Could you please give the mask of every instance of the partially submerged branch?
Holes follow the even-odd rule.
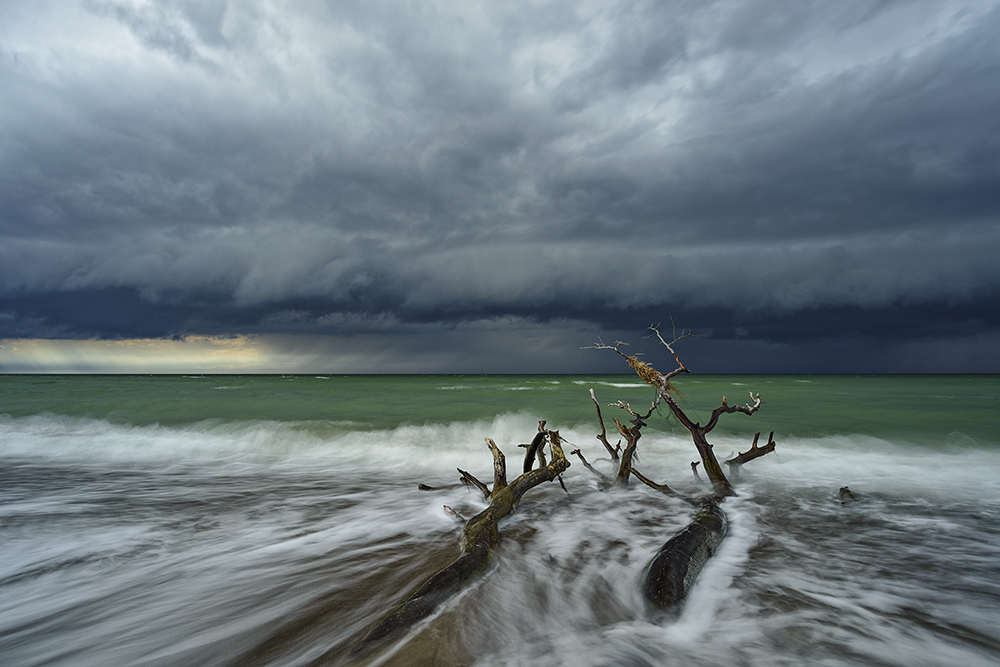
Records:
[[[626,411],[635,418],[630,421],[632,427],[626,427],[616,418],[614,420],[619,431],[626,438],[626,446],[622,455],[618,473],[614,482],[615,486],[627,486],[629,476],[632,470],[632,464],[638,441],[641,436],[641,428],[646,425],[645,420],[649,418],[659,404],[660,398],[658,395],[647,413],[643,415],[636,413],[627,402],[619,401],[613,405]]]
[[[459,468],[457,469],[461,476],[460,481],[467,487],[473,486],[479,489],[484,495],[484,499],[488,501],[490,499],[491,491],[488,486],[470,473]]]
[[[758,447],[758,443],[760,432],[755,434],[751,448],[747,452],[741,453],[725,462],[729,467],[731,471],[738,471],[739,467],[751,461],[774,451],[776,444],[773,439],[774,432],[772,431],[769,435],[768,441],[764,446]]]
[[[713,447],[708,441],[706,435],[716,425],[719,415],[728,412],[744,412],[751,415],[760,405],[759,394],[753,406],[728,406],[724,400],[723,405],[715,410],[709,424],[703,427],[689,418],[671,394],[670,378],[682,372],[688,372],[671,345],[681,339],[695,335],[684,332],[678,337],[675,330],[674,340],[669,344],[659,332],[658,324],[648,327],[671,353],[679,367],[665,375],[648,364],[639,360],[637,356],[628,356],[618,348],[625,344],[620,341],[611,346],[605,344],[599,339],[590,349],[610,349],[624,357],[639,377],[656,389],[658,397],[657,402],[661,399],[668,405],[672,413],[681,425],[688,429],[701,458],[706,473],[713,486],[715,494],[721,497],[736,495],[732,485],[726,477],[713,451]],[[627,479],[627,470],[624,475],[620,471],[619,478]]]
[[[633,467],[630,472],[643,483],[657,491],[671,497],[676,498],[693,505],[697,505],[698,501],[691,499],[680,494],[664,484],[658,484],[647,478]]]
[[[599,422],[601,429],[601,433],[596,436],[599,441],[603,444],[613,461],[617,461],[620,449],[621,441],[619,440],[617,447],[612,448],[606,436],[606,429],[601,412],[600,405],[596,398],[593,388],[590,388],[590,395],[595,406]]]
[[[505,457],[501,450],[500,450],[492,439],[487,437],[485,440],[494,458],[494,487],[492,493],[495,493],[507,486]]]
[[[546,466],[524,473],[508,484],[504,484],[487,494],[490,505],[465,523],[460,541],[461,553],[453,563],[433,576],[384,617],[364,638],[357,652],[365,651],[375,643],[406,630],[433,613],[436,608],[486,568],[497,554],[500,541],[499,521],[516,510],[521,497],[529,490],[544,482],[554,480],[571,465],[563,452],[558,431],[546,431],[551,448],[552,462]],[[472,484],[482,489],[485,485],[463,471],[463,481],[468,477]],[[495,463],[502,459],[502,453],[498,458],[496,449],[494,456]],[[489,441],[491,452],[497,446]]]
[[[543,448],[547,435],[545,428],[546,420],[540,420],[538,426],[538,432],[528,446],[525,456],[523,467],[523,472],[528,473],[532,468],[537,457],[539,459],[540,467],[546,466]]]
[[[572,455],[577,455],[580,459],[583,465],[600,479],[600,485],[602,489],[612,485],[612,480],[592,466],[585,458],[580,449],[576,449],[569,453]]]

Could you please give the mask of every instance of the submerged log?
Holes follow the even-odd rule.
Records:
[[[570,466],[570,461],[564,456],[558,431],[545,431],[551,447],[552,461],[546,466],[524,473],[508,484],[506,483],[503,456],[492,442],[488,441],[495,463],[495,486],[488,496],[491,505],[465,523],[460,543],[461,553],[453,563],[430,578],[383,618],[364,638],[355,653],[366,651],[377,642],[402,633],[429,616],[443,603],[489,566],[499,549],[500,540],[498,524],[500,520],[515,511],[521,498],[527,491],[544,482],[553,480]],[[463,471],[463,477],[475,478]]]
[[[688,526],[663,545],[651,562],[644,577],[643,592],[652,609],[678,613],[680,604],[689,593],[699,573],[710,557],[716,552],[727,532],[728,522],[725,514],[720,507],[721,499],[714,497],[701,501],[699,512]]]

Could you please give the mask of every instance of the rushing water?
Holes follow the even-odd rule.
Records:
[[[606,404],[619,399],[646,406],[652,393],[633,377],[0,376],[0,665],[336,665],[393,604],[456,556],[459,524],[441,510],[446,503],[468,517],[485,504],[456,483],[456,466],[488,479],[493,465],[483,437],[496,439],[514,472],[540,418],[604,467],[590,389]],[[496,567],[393,649],[367,661],[387,665],[1000,665],[1000,377],[713,376],[680,379],[683,404],[702,422],[725,393],[732,404],[752,388],[766,401],[757,415],[727,415],[711,437],[720,456],[746,449],[754,432],[775,430],[778,452],[747,465],[736,497],[725,504],[731,528],[718,555],[705,567],[679,619],[648,615],[638,589],[642,572],[659,546],[690,519],[691,508],[638,484],[618,492],[598,492],[595,477],[576,462],[564,476],[568,494],[552,483],[531,491],[502,527],[503,553]],[[640,443],[640,470],[689,494],[700,492],[688,466],[696,457],[690,437],[662,415],[653,418]],[[836,491],[846,483],[859,501],[841,506]],[[444,490],[419,491],[419,481]],[[607,421],[621,411],[604,407]]]

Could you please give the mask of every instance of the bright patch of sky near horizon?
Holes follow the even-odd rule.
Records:
[[[1000,5],[996,1],[785,3],[757,0],[687,2],[335,3],[205,0],[83,0],[79,2],[8,2],[0,24],[0,236],[0,340],[90,340],[256,337],[273,341],[289,365],[307,359],[429,370],[504,368],[495,350],[505,349],[512,370],[528,371],[545,359],[535,340],[573,349],[599,335],[638,338],[646,325],[674,316],[725,344],[728,360],[755,354],[762,373],[794,357],[798,370],[860,370],[861,361],[831,362],[824,341],[891,370],[999,371],[1000,337],[1000,152]],[[589,357],[553,352],[563,365],[549,371],[596,371]],[[65,343],[62,349],[118,349]]]

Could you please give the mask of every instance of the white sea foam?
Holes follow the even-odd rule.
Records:
[[[226,664],[251,651],[274,651],[269,662],[299,664],[355,642],[396,600],[454,557],[459,525],[440,507],[447,504],[469,517],[485,506],[482,497],[456,484],[458,466],[491,482],[493,463],[483,439],[491,436],[506,452],[511,478],[520,467],[521,444],[537,431],[537,415],[516,413],[476,422],[412,425],[382,430],[328,422],[208,421],[182,427],[120,425],[106,420],[54,416],[0,417],[0,459],[5,467],[0,502],[5,557],[0,562],[0,649],[7,665]],[[501,565],[411,641],[441,641],[445,663],[492,665],[920,664],[996,664],[1000,657],[994,620],[1000,593],[1000,452],[960,442],[934,449],[862,436],[779,439],[777,452],[745,466],[739,497],[725,502],[730,534],[705,568],[678,618],[668,621],[647,612],[638,582],[657,548],[690,520],[691,507],[638,485],[604,494],[575,458],[565,478],[569,495],[553,482],[531,491],[504,526]],[[704,493],[688,466],[696,457],[690,436],[649,431],[640,442],[638,469],[686,494]],[[581,447],[599,469],[613,472],[590,426],[560,429],[568,444]],[[747,438],[720,435],[712,439],[720,456],[748,448]],[[859,502],[841,506],[836,489],[848,484]],[[418,481],[441,488],[420,492]]]

